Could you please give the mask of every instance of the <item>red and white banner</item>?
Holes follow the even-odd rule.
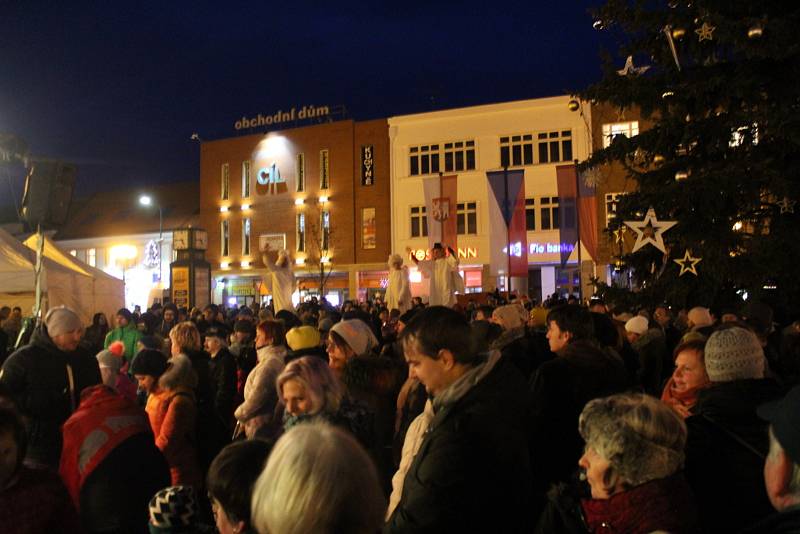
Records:
[[[423,179],[423,185],[425,197],[425,203],[427,214],[428,240],[428,245],[431,249],[434,243],[442,243],[457,250],[457,175],[439,175]]]

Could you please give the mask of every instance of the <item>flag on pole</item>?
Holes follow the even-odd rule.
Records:
[[[579,239],[584,248],[589,254],[591,260],[596,261],[597,255],[597,215],[595,187],[592,175],[583,174],[578,177],[575,164],[556,165],[557,182],[559,201],[559,239],[561,246],[561,268],[565,266],[574,246],[580,246]],[[580,236],[577,234],[580,227]]]
[[[491,193],[499,208],[506,226],[506,244],[504,251],[508,258],[509,276],[527,276],[528,272],[527,243],[527,233],[525,215],[525,193],[524,170],[516,169],[515,170],[487,171],[487,177]]]
[[[444,243],[457,251],[457,175],[439,175],[423,179],[428,231],[428,245],[431,249],[434,243]]]

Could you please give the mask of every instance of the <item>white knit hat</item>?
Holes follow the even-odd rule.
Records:
[[[705,366],[709,379],[713,382],[726,382],[743,379],[759,379],[764,377],[765,359],[762,347],[755,334],[741,327],[732,327],[714,332],[709,338],[705,347]]]
[[[691,309],[688,313],[688,320],[692,323],[694,327],[702,327],[709,326],[713,324],[713,319],[708,308],[699,306]]]
[[[338,334],[350,347],[357,357],[368,353],[379,344],[376,337],[367,324],[358,319],[352,319],[350,320],[344,320],[337,323],[331,328],[330,332]]]
[[[649,328],[649,324],[648,319],[642,316],[638,315],[628,320],[625,324],[625,330],[628,332],[635,333],[641,335],[645,334]]]

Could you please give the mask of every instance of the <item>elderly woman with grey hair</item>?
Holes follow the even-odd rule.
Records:
[[[630,393],[616,395],[589,401],[580,416],[579,430],[586,443],[584,455],[580,458],[581,480],[588,482],[588,488],[578,482],[571,485],[561,484],[549,492],[547,506],[539,521],[536,532],[565,532],[576,533],[615,532],[638,533],[665,531],[673,533],[695,532],[696,514],[690,489],[682,472],[687,429],[681,418],[661,401],[647,395]]]

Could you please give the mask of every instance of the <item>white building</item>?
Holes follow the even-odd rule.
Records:
[[[457,199],[458,252],[468,292],[492,291],[496,287],[504,288],[506,267],[506,231],[488,184],[486,172],[502,170],[505,164],[510,169],[524,169],[525,176],[528,280],[512,280],[512,288],[529,289],[531,294],[540,299],[558,291],[564,293],[577,291],[577,248],[563,270],[560,264],[556,165],[586,159],[590,152],[589,113],[571,112],[568,107],[570,96],[552,97],[393,117],[389,119],[391,166],[392,250],[402,253],[409,246],[418,257],[423,257],[428,246],[423,179],[430,176],[457,174]],[[427,282],[412,270],[412,293],[425,295]],[[582,261],[590,258],[584,251]]]

